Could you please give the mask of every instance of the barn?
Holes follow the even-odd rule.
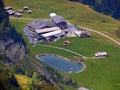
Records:
[[[41,40],[43,41],[50,42],[48,41],[53,41],[57,38],[60,38],[63,34],[64,36],[64,32],[60,29],[62,28],[57,27],[55,23],[53,22],[43,21],[36,19],[38,20],[35,20],[28,24],[24,29],[25,34],[26,34],[29,39],[30,43],[33,43],[33,39],[35,44],[36,41],[36,43]]]
[[[21,13],[17,12],[13,14],[15,15],[13,16],[17,17],[21,17],[23,15]]]
[[[55,41],[59,39],[69,35],[70,37],[70,35],[73,36],[86,37],[90,37],[91,35],[88,31],[84,30],[77,30],[77,28],[76,28],[71,24],[66,21],[62,16],[56,15],[56,13],[50,13],[50,16],[52,21],[42,21],[38,19],[37,19],[33,21],[27,25],[26,26],[24,29],[25,34],[26,34],[29,39],[30,43],[36,43],[40,41],[50,42],[51,41]],[[64,45],[70,45],[70,42],[66,41],[65,40]]]
[[[15,11],[11,9],[7,11],[6,12],[10,15],[14,15],[15,13]]]
[[[6,11],[14,9],[12,7],[8,6],[6,7],[5,8]]]
[[[56,25],[62,29],[65,29],[67,27],[67,23],[63,17],[58,15],[56,15],[52,17],[52,21],[56,23]]]

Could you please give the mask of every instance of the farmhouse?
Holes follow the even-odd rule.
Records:
[[[37,42],[42,40],[43,41],[48,41],[46,42],[53,41],[57,38],[59,37],[60,38],[63,34],[64,36],[64,32],[58,27],[56,25],[54,22],[43,21],[39,20],[34,20],[34,21],[28,24],[24,29],[25,34],[29,37],[30,42],[33,43],[33,38],[36,40],[34,42],[38,43]]]
[[[29,39],[30,43],[37,43],[42,41],[47,42],[55,41],[65,36],[70,36],[71,34],[75,34],[71,36],[76,36],[74,35],[81,37],[86,37],[90,36],[90,33],[84,30],[80,31],[75,28],[75,27],[68,23],[66,21],[63,17],[55,14],[56,13],[51,13],[50,16],[52,20],[53,21],[42,21],[37,19],[33,21],[27,25],[26,26],[24,29],[25,34],[26,34]],[[65,44],[63,45],[69,45],[71,44],[67,41],[63,43]]]

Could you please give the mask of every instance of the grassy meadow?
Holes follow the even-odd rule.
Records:
[[[95,33],[90,32],[92,33],[92,37],[90,38],[80,38],[76,37],[72,38],[65,38],[58,41],[54,43],[49,43],[45,45],[49,45],[56,46],[72,50],[86,56],[91,57],[97,52],[100,51],[107,51],[108,53],[108,57],[104,59],[90,59],[82,61],[86,64],[87,67],[83,72],[79,73],[71,74],[63,73],[59,72],[62,74],[70,77],[78,83],[78,87],[83,86],[90,89],[92,88],[95,90],[120,90],[120,69],[119,71],[120,63],[120,47],[116,45],[111,41]],[[42,18],[44,19],[48,17],[48,11],[54,12],[62,16],[67,20],[74,24],[75,24],[97,30],[104,33],[113,38],[116,40],[120,41],[120,39],[115,35],[114,31],[117,29],[120,22],[110,17],[96,12],[89,8],[88,6],[77,3],[68,2],[67,0],[33,0],[35,1],[29,0],[4,0],[6,5],[12,6],[16,10],[22,9],[24,5],[28,5],[33,12],[34,13],[29,15],[25,12],[22,17],[31,18]],[[11,19],[11,24],[15,26],[17,31],[22,34],[23,37],[27,43],[27,46],[34,55],[44,53],[49,53],[58,54],[62,56],[64,56],[72,60],[75,60],[74,56],[77,56],[73,54],[62,50],[48,48],[40,46],[37,46],[33,48],[31,44],[28,41],[27,37],[23,34],[23,29],[27,23],[31,22],[31,20],[27,20]],[[62,45],[64,41],[65,40],[69,40],[71,43],[71,45],[66,47]],[[78,90],[78,89],[63,85],[65,89],[66,90]],[[106,22],[102,22],[102,20],[106,20]]]
[[[59,15],[62,15],[65,19],[70,21],[71,23],[76,24],[81,26],[86,27],[93,29],[99,30],[99,31],[103,32],[109,36],[110,36],[119,41],[120,41],[120,39],[115,35],[115,31],[118,27],[120,24],[120,22],[108,16],[106,16],[102,14],[98,13],[93,10],[89,8],[89,6],[78,3],[70,2],[67,0],[58,0],[60,1],[56,0],[34,0],[34,2],[30,0],[19,0],[21,1],[15,0],[4,0],[5,4],[5,6],[11,6],[15,9],[14,10],[18,11],[19,9],[23,9],[23,8],[26,4],[33,12],[33,14],[32,15],[28,15],[26,11],[23,15],[23,17],[36,18],[48,18],[48,12],[54,12]],[[101,22],[104,20],[106,22]]]

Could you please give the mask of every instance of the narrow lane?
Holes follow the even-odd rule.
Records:
[[[74,51],[63,48],[54,46],[46,45],[44,45],[36,44],[43,47],[47,47],[54,48],[66,51],[72,53],[81,57],[84,59],[85,59],[89,58],[81,54]]]

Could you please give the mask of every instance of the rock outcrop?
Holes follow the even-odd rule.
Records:
[[[2,1],[3,0],[0,0],[0,60],[4,61],[5,63],[10,64],[12,61],[12,63],[21,62],[21,61],[24,57],[26,49],[26,47],[25,49],[26,45],[24,39],[23,39],[21,34],[19,34],[14,26],[11,26],[10,22],[9,21],[9,16],[4,9],[4,5]]]
[[[23,44],[18,42],[16,42],[12,39],[7,39],[9,40],[0,40],[0,55],[5,55],[7,58],[13,62],[19,62],[24,58],[25,52],[25,48]]]

